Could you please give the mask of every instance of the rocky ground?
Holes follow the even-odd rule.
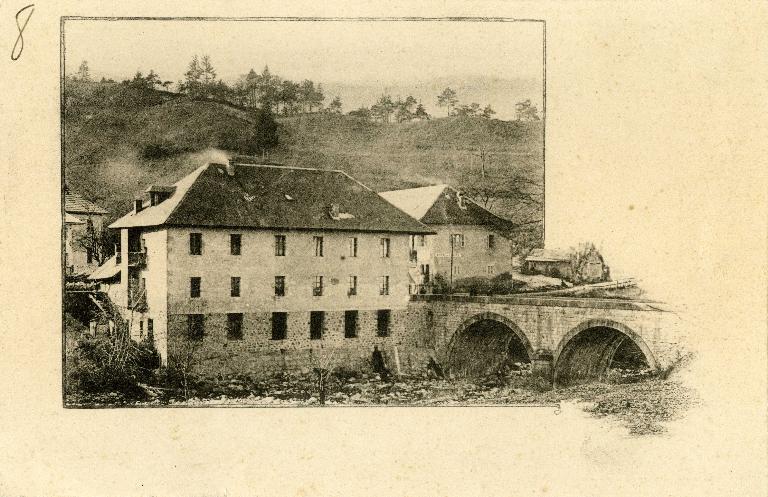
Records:
[[[199,380],[187,393],[188,399],[181,390],[146,386],[147,401],[125,401],[117,394],[84,397],[77,395],[68,397],[68,405],[87,407],[111,406],[136,407],[326,407],[353,406],[466,406],[557,405],[562,402],[575,402],[594,415],[600,417],[607,416],[624,424],[633,435],[664,432],[664,422],[680,417],[696,399],[695,393],[676,380],[654,378],[644,374],[612,371],[612,383],[594,383],[552,390],[544,381],[531,376],[525,369],[510,372],[504,377],[493,376],[481,380],[443,379],[423,375],[405,376],[383,380],[380,375],[361,373],[329,374],[322,400],[316,373],[289,375],[283,374],[264,379],[256,379],[245,376],[225,379],[209,378]]]

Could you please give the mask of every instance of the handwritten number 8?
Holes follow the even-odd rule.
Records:
[[[11,58],[14,62],[20,57],[24,47],[23,32],[29,21],[34,10],[34,4],[30,4],[19,10],[16,14],[16,22],[19,33],[11,53]],[[20,22],[20,16],[29,9],[30,9],[22,25]]]

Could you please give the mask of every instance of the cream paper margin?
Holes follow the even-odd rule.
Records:
[[[14,63],[9,57],[17,32],[13,14],[27,2],[0,1],[0,86],[3,224],[0,251],[0,351],[0,496],[265,495],[548,495],[761,496],[766,494],[766,62],[766,3],[729,2],[627,3],[562,2],[526,3],[320,3],[156,2],[39,2],[25,32],[23,55]],[[588,419],[579,409],[566,407],[558,416],[549,408],[438,408],[65,410],[61,407],[60,254],[59,19],[61,15],[135,16],[484,16],[545,19],[547,24],[547,243],[566,246],[585,239],[601,241],[613,267],[624,267],[669,301],[687,307],[699,357],[687,379],[701,394],[705,404],[671,426],[668,436],[632,438],[609,421]]]

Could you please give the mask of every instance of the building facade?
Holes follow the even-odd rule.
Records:
[[[214,373],[246,372],[285,367],[293,361],[302,364],[342,363],[367,359],[374,344],[390,348],[405,339],[404,330],[407,323],[411,237],[432,234],[430,229],[383,200],[377,194],[341,171],[328,171],[272,165],[212,164],[198,169],[171,187],[151,187],[149,202],[138,199],[134,211],[109,226],[121,232],[119,263],[122,291],[117,294],[135,340],[151,336],[164,363],[185,361],[193,357],[198,368]]]
[[[87,200],[76,193],[66,190],[64,202],[64,266],[66,275],[76,275],[89,273],[99,266],[99,249],[98,238],[102,232],[107,211],[94,203]]]
[[[461,193],[446,184],[426,187],[392,191],[379,193],[382,197],[435,231],[434,235],[416,236],[411,239],[412,256],[412,266],[410,274],[412,282],[412,293],[418,293],[429,289],[436,275],[440,275],[449,284],[454,280],[471,277],[492,277],[512,270],[513,247],[509,234],[517,227],[510,221],[502,218],[464,197]]]

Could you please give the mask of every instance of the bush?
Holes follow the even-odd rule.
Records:
[[[515,293],[521,290],[525,283],[514,279],[510,273],[506,272],[492,278],[478,277],[472,277],[460,279],[454,282],[454,292],[461,293],[468,293],[471,295],[505,295]]]
[[[154,381],[154,371],[159,365],[159,356],[150,340],[146,340],[140,344],[129,343],[130,352],[123,356],[116,348],[112,337],[104,336],[89,337],[84,335],[80,337],[74,350],[67,356],[65,385],[67,394],[117,394],[128,400],[144,400],[147,392],[138,383]]]

